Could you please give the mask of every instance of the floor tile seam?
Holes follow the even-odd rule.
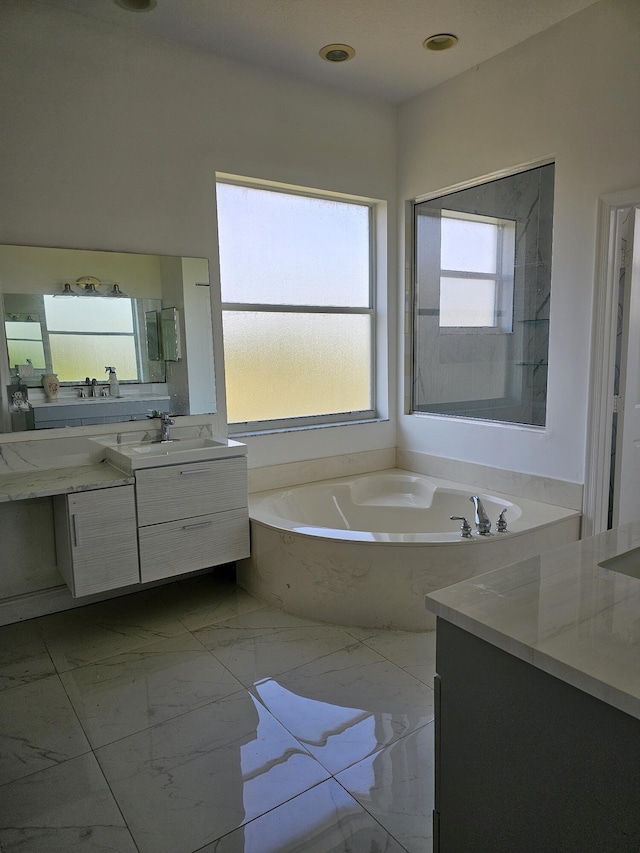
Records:
[[[165,635],[159,635],[155,637],[144,640],[141,644],[131,648],[127,648],[125,651],[109,653],[103,656],[74,665],[59,667],[56,663],[52,653],[49,652],[51,658],[57,674],[61,674],[95,664],[102,663],[112,657],[115,657],[120,654],[134,653],[148,646],[160,641],[170,639],[181,636],[186,633],[191,633],[183,626],[184,630],[177,634]]]
[[[27,780],[32,777],[40,773],[51,770],[55,767],[60,767],[76,759],[89,754],[93,754],[94,751],[83,730],[88,744],[88,748],[79,753],[67,757],[60,761],[51,760],[51,763],[44,767],[39,767],[23,775],[5,781],[0,783],[0,791],[6,786]],[[0,853],[2,849],[0,846]]]
[[[93,752],[93,746],[90,738],[79,716],[72,699],[67,690],[59,673],[58,672],[57,677],[66,697],[72,712],[89,747],[89,751]]]
[[[270,676],[265,676],[252,684],[248,689],[258,683],[271,678],[275,679],[284,676],[289,676],[297,671],[311,664],[316,663],[332,655],[352,649],[357,646],[361,646],[371,653],[378,655],[379,660],[369,662],[372,663],[387,663],[411,678],[423,687],[425,687],[433,693],[433,687],[385,656],[377,650],[354,638],[354,642],[335,650],[326,652],[316,657],[310,659],[287,670],[282,671]]]
[[[431,685],[414,675],[407,667],[400,664],[396,661],[386,655],[378,649],[368,644],[367,640],[362,640],[362,644],[381,655],[387,661],[400,669],[408,675],[409,675],[431,689],[433,689]],[[408,667],[416,667],[422,664],[409,664]]]
[[[137,843],[133,832],[122,809],[114,790],[113,790],[95,751],[96,750],[92,750],[92,754],[95,762],[114,803],[123,821],[123,825],[127,830],[137,853],[141,853],[140,847]]]
[[[332,778],[346,793],[350,797],[354,800],[357,804],[373,821],[379,825],[385,834],[394,840],[405,853],[410,853],[409,849],[385,826],[381,822],[372,811],[371,811],[344,786],[336,776],[332,776]]]
[[[47,679],[55,679],[62,690],[63,694],[67,701],[70,709],[84,736],[91,751],[92,747],[86,732],[78,715],[74,704],[71,697],[68,692],[59,673],[55,672],[45,677]],[[46,679],[39,679],[36,681],[29,682],[20,685],[16,685],[16,687],[25,687]],[[0,700],[2,695],[6,695],[9,691],[5,690],[0,692]],[[64,762],[55,762],[59,764]]]
[[[244,690],[249,692],[249,688],[241,682],[237,675],[221,660],[216,656],[212,650],[207,648],[202,641],[194,632],[190,632],[191,634],[198,643],[213,659],[216,663],[223,667],[228,674],[239,684],[239,690]],[[227,695],[234,695],[232,693]],[[224,698],[223,696],[218,698]]]
[[[188,634],[198,645],[200,649],[181,649],[165,652],[158,652],[152,654],[172,654],[176,655],[180,654],[187,655],[195,653],[205,652],[207,655],[212,656],[210,650],[207,649],[200,640],[192,631],[186,630],[182,633],[169,637],[162,638],[159,640],[154,640],[147,644],[133,649],[129,649],[115,653],[106,657],[87,662],[75,667],[52,673],[61,676],[68,676],[72,673],[92,668],[98,666],[110,666],[109,661],[114,661],[113,666],[127,664],[126,657],[130,655],[139,655],[143,653],[156,643],[175,640],[179,638],[184,639]],[[118,658],[123,658],[123,661],[114,662]],[[0,695],[4,692],[0,689]],[[220,663],[216,658],[216,663]]]
[[[288,676],[300,669],[312,664],[317,663],[325,658],[338,653],[343,652],[354,647],[362,644],[356,641],[348,645],[332,651],[326,652],[317,657],[312,658],[287,670],[277,672],[272,675],[266,675],[251,684],[249,687],[244,687],[249,690],[257,684],[259,684],[267,680],[279,678],[283,676]]]
[[[242,613],[231,616],[228,615],[202,625],[200,625],[196,628],[189,628],[185,623],[181,617],[176,617],[179,622],[185,627],[185,629],[193,633],[194,631],[205,630],[209,628],[231,619],[233,619],[246,614]],[[269,609],[269,604],[264,604],[264,605],[253,610],[247,611],[247,614]]]
[[[291,802],[300,796],[330,781],[332,777],[330,775],[318,782],[313,783],[303,790],[276,805],[240,824],[222,835],[210,840],[190,853],[201,853],[209,848],[211,844],[214,844],[220,841],[236,832],[240,829],[248,826],[254,822],[262,819],[267,815],[274,811]]]
[[[311,752],[308,746],[308,742],[304,741],[284,722],[277,716],[273,710],[266,706],[259,694],[252,694],[263,706],[270,715],[294,739],[302,750],[321,767],[323,771],[333,777],[336,773],[340,773],[365,759],[360,757],[350,764],[338,771],[333,771],[322,762],[322,760]],[[391,744],[387,744],[364,757],[366,758],[376,754]],[[364,712],[367,718],[375,715],[371,712]],[[401,739],[397,738],[393,743]],[[350,721],[348,725],[353,725]]]
[[[50,672],[30,678],[22,676],[21,684],[31,683],[42,679],[54,674],[57,674],[57,670],[50,652],[43,638],[41,638],[43,647],[42,651],[46,654],[52,668]],[[18,684],[14,685],[9,685],[6,687],[0,687],[0,693],[15,686],[21,686]],[[0,678],[5,677],[9,678],[9,676],[3,676],[0,670]]]
[[[189,708],[163,720],[161,720],[118,738],[98,746],[93,746],[89,737],[87,736],[93,752],[96,753],[103,749],[108,748],[129,738],[137,736],[145,732],[148,732],[196,711],[201,710],[206,707],[231,698],[242,692],[249,693],[246,687],[240,684],[239,689],[223,696],[216,697],[216,699],[206,701],[196,706]]]
[[[434,718],[417,727],[406,731],[393,740],[386,743],[375,749],[363,757],[359,758],[337,771],[335,771],[331,774],[335,777],[348,770],[365,760],[369,760],[378,756],[395,746],[403,740],[425,729],[427,726],[434,725],[435,719]],[[315,759],[320,763],[319,759]]]
[[[24,687],[31,684],[35,684],[38,682],[54,676],[59,676],[60,674],[55,669],[51,672],[40,675],[30,679],[18,681],[14,684],[10,684],[4,687],[0,687],[0,698],[16,688]]]
[[[433,718],[416,727],[406,731],[393,740],[383,745],[369,753],[365,758],[356,760],[356,761],[339,771],[335,771],[337,776],[364,760],[368,760],[377,756],[390,749],[405,739],[415,735],[430,726],[434,726],[435,718]]]

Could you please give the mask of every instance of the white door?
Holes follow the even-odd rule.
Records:
[[[624,264],[625,289],[624,320],[622,338],[623,344],[620,380],[620,398],[618,402],[618,433],[616,443],[616,459],[614,487],[613,527],[632,521],[640,521],[640,208],[630,208],[626,232],[626,244],[620,258],[621,268]]]

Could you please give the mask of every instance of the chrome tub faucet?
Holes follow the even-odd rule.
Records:
[[[480,498],[478,495],[472,495],[469,500],[474,503],[475,511],[475,520],[477,533],[484,536],[491,535],[491,522],[487,514]]]

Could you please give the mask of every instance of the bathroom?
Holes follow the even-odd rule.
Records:
[[[581,507],[588,474],[589,407],[596,270],[598,199],[640,185],[638,86],[638,24],[636,3],[602,0],[540,34],[442,84],[397,104],[259,71],[224,58],[141,35],[137,31],[40,2],[6,3],[0,13],[3,58],[0,89],[3,109],[0,244],[65,248],[207,259],[211,291],[216,410],[194,418],[210,425],[213,435],[227,437],[215,196],[217,175],[222,173],[379,201],[378,312],[377,417],[371,421],[284,433],[245,436],[250,491],[399,466],[470,484],[491,473],[496,481],[483,484],[508,493],[549,485],[561,492],[560,504]],[[406,414],[404,263],[404,201],[547,158],[556,165],[552,300],[546,428],[534,430]],[[39,541],[38,515],[15,509],[0,514],[0,539],[7,564],[53,562],[51,537]],[[5,610],[23,606],[19,599],[34,587],[12,574],[9,588],[0,585]],[[11,292],[10,282],[1,281],[2,292]]]

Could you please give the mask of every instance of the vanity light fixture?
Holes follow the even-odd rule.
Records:
[[[424,40],[423,47],[428,50],[435,51],[440,51],[447,50],[455,46],[458,42],[458,37],[452,34],[440,33],[431,36]]]
[[[342,44],[330,44],[323,47],[319,52],[320,57],[326,61],[332,63],[339,63],[350,60],[354,57],[356,52],[354,48],[348,45]]]
[[[115,4],[125,10],[136,12],[145,12],[153,10],[157,4],[157,0],[114,0]]]
[[[93,276],[84,276],[79,278],[74,282],[65,282],[61,293],[53,294],[59,297],[70,296],[74,297],[83,296],[96,297],[94,296],[117,297],[128,297],[120,288],[119,283],[114,283],[112,287],[108,292],[100,293],[98,289],[102,286],[102,282],[97,278]]]

